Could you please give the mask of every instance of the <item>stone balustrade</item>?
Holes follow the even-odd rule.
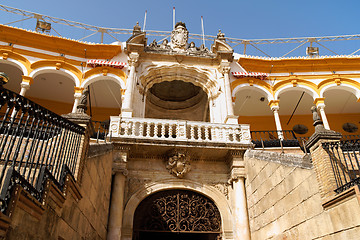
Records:
[[[198,142],[244,144],[250,144],[251,142],[249,125],[245,124],[237,125],[239,124],[223,124],[202,122],[177,120],[142,118],[126,118],[118,116],[111,116],[110,133],[113,138],[124,138],[145,139],[156,140],[175,141]]]

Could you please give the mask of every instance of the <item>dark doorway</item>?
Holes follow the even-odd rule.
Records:
[[[156,193],[143,200],[136,209],[134,217],[134,225],[133,240],[143,240],[147,239],[166,240],[215,240],[219,239],[221,228],[221,221],[220,214],[216,206],[212,200],[196,192],[181,190],[170,190]]]
[[[198,240],[217,240],[219,235],[221,234],[217,233],[185,233],[159,232],[139,232],[135,238],[133,239],[148,240]]]

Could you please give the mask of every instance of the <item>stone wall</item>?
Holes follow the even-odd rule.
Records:
[[[251,232],[253,240],[278,239],[284,240],[325,239],[343,239],[359,239],[360,227],[360,197],[358,189],[348,190],[353,192],[343,197],[332,200],[332,204],[325,205],[321,198],[315,172],[311,166],[309,160],[303,158],[303,156],[297,155],[274,153],[255,150],[248,150],[245,155],[246,173],[247,174],[246,185]]]
[[[64,239],[106,239],[107,231],[108,214],[110,201],[112,161],[112,146],[104,144],[90,144],[88,156],[85,160],[82,177],[79,182],[68,181],[65,185],[64,191],[60,191],[55,185],[49,182],[48,190],[42,205],[26,193],[26,191],[19,189],[17,196],[15,196],[16,203],[10,221],[10,225],[7,231],[6,239]]]

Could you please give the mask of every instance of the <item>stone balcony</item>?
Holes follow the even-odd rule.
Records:
[[[179,120],[158,119],[144,118],[128,118],[117,116],[111,116],[110,129],[112,139],[114,142],[139,143],[154,143],[160,145],[167,145],[171,144],[175,145],[220,147],[231,148],[247,148],[251,146],[250,127],[248,124],[224,124],[203,122]]]

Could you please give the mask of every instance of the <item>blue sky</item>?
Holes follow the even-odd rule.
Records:
[[[111,0],[105,1],[80,1],[70,0],[54,1],[2,0],[1,4],[29,11],[51,16],[104,27],[127,28],[132,28],[137,21],[143,26],[145,9],[147,12],[146,29],[172,31],[172,7],[176,7],[176,21],[182,21],[186,23],[189,31],[193,33],[201,33],[201,16],[204,17],[205,34],[216,35],[219,28],[229,37],[250,39],[267,38],[298,37],[355,34],[360,33],[359,24],[360,16],[359,12],[360,1],[354,0],[335,1],[331,0],[326,1],[320,0],[286,0],[265,0],[229,1],[225,0],[191,1],[187,0],[177,1],[173,0],[149,1],[138,0],[122,1]],[[348,54],[360,48],[360,41],[348,41],[340,43],[342,48],[338,49],[332,44],[323,43],[328,47],[335,49],[343,54]],[[22,16],[10,15],[0,10],[0,20],[2,24],[22,18]],[[28,28],[35,25],[34,20],[28,20],[13,25],[20,27]],[[72,37],[73,32],[61,26],[55,29],[67,37]],[[129,36],[125,36],[120,40],[125,41]],[[98,41],[99,36],[90,40]],[[86,36],[85,31],[79,36]],[[273,55],[282,54],[275,51]],[[268,51],[269,46],[263,48]]]

